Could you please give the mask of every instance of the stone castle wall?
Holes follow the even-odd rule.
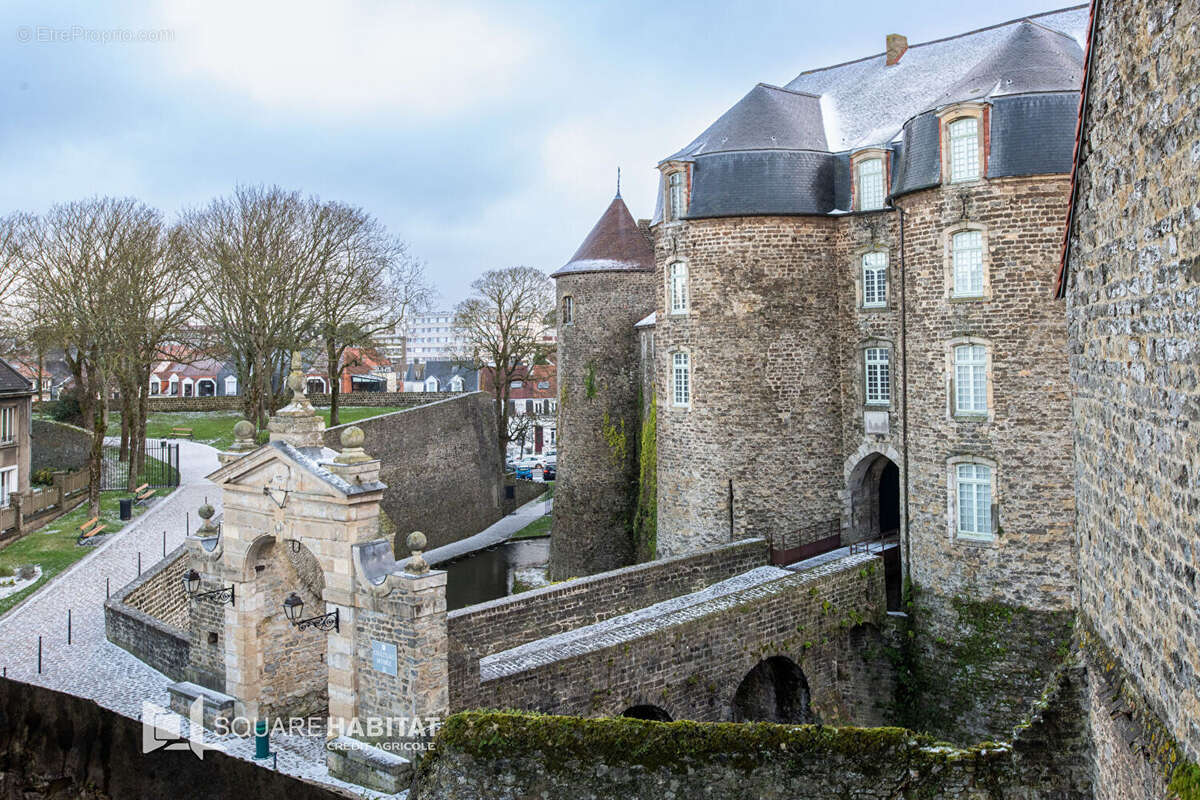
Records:
[[[1194,763],[1200,760],[1200,610],[1196,603],[1200,565],[1200,302],[1200,66],[1195,55],[1200,6],[1162,0],[1099,1],[1066,284],[1075,421],[1075,487],[1079,502],[1078,535],[1081,611],[1128,676],[1132,694],[1117,705],[1124,711],[1142,705],[1176,743],[1174,747],[1150,748],[1151,756],[1166,750]],[[1132,796],[1147,780],[1145,736],[1120,736],[1107,709],[1094,702],[1093,716],[1097,718],[1097,767],[1103,798]],[[1160,762],[1151,769],[1166,775]]]
[[[86,467],[90,453],[91,435],[88,431],[71,425],[35,418],[32,422],[30,470],[34,473],[44,469],[72,471]]]
[[[391,407],[406,408],[446,399],[454,395],[447,393],[405,392],[350,392],[339,394],[339,407],[361,406],[370,407]],[[242,410],[243,396],[228,396],[195,397],[169,397],[157,396],[148,398],[148,407],[150,412],[201,412],[227,410]],[[323,393],[306,395],[314,406],[325,407],[330,405],[330,395]],[[111,408],[119,410],[120,400],[115,400]]]
[[[493,398],[485,392],[436,396],[441,401],[326,429],[324,436],[325,446],[341,450],[340,433],[351,424],[362,429],[366,436],[365,450],[372,456],[381,460],[381,480],[387,484],[381,507],[395,527],[399,543],[413,530],[425,532],[430,549],[476,534],[503,516],[503,468],[496,437],[496,416]]]
[[[640,428],[638,339],[634,326],[652,307],[653,275],[647,272],[607,272],[561,275],[556,281],[558,309],[565,295],[573,298],[574,322],[558,326],[558,362],[560,394],[558,428],[558,470],[555,495],[555,517],[551,543],[551,575],[557,579],[580,576],[633,564],[635,553],[632,525],[638,473],[637,448]]]
[[[837,345],[837,222],[831,218],[764,218],[706,219],[656,228],[655,345],[658,441],[658,550],[661,555],[680,555],[739,538],[758,536],[772,539],[819,527],[822,537],[830,521],[839,519],[841,397],[838,389],[839,355]],[[687,314],[669,314],[666,300],[666,270],[678,260],[688,266],[690,309]],[[673,406],[671,364],[676,352],[688,352],[691,365],[691,408]]]
[[[185,548],[181,546],[147,570],[140,577],[115,592],[104,604],[106,639],[175,680],[189,680],[192,654],[189,633],[188,600],[180,579],[189,567]]]
[[[666,599],[691,592],[766,564],[768,556],[766,541],[757,538],[692,555],[649,562],[561,583],[453,611],[447,615],[450,669],[450,708],[456,710],[478,707],[480,658],[521,644],[621,615]]]

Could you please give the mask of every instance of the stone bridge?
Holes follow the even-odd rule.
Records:
[[[765,565],[765,555],[751,543],[740,543],[704,553],[592,576],[597,592],[609,591],[615,598],[639,594],[624,584],[641,571],[642,582],[655,585],[678,569],[706,567],[707,585],[607,618],[600,602],[595,610],[598,620],[498,650],[499,637],[470,658],[462,641],[479,632],[478,606],[450,618],[451,708],[509,708],[583,716],[634,716],[653,719],[734,720],[881,724],[880,702],[891,698],[892,678],[880,645],[886,612],[884,569],[879,555],[862,553],[815,560],[787,569]],[[521,595],[491,605],[490,612],[520,613]],[[718,556],[724,559],[723,569],[707,562]],[[535,606],[546,601],[533,596],[527,600]],[[519,628],[508,632],[520,640]]]

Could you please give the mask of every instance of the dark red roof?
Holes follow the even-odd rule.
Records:
[[[651,246],[638,226],[620,196],[618,194],[569,262],[550,277],[558,277],[569,273],[622,271],[648,271],[654,269],[654,256]]]

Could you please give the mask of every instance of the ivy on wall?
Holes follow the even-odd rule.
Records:
[[[648,412],[642,422],[639,451],[639,463],[638,496],[634,522],[635,555],[639,563],[656,559],[657,501],[656,401],[652,396]]]

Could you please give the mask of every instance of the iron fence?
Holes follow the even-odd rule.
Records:
[[[143,466],[133,483],[134,488],[146,483],[150,488],[173,488],[179,485],[179,444],[163,440],[147,440],[145,444],[145,457]],[[120,460],[119,447],[105,446],[100,491],[115,490],[127,490],[130,485],[129,475],[133,459]]]

